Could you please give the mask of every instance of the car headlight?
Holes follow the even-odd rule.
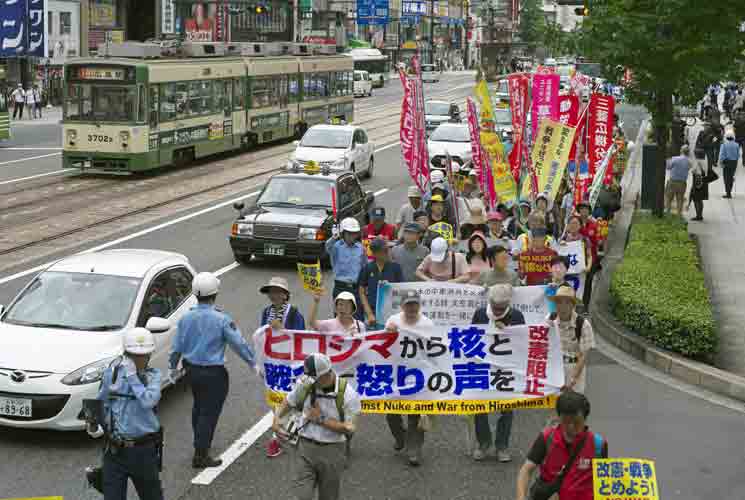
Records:
[[[238,222],[233,224],[231,233],[234,236],[238,235],[251,236],[253,235],[253,227],[254,227],[253,223],[244,223]]]
[[[311,240],[315,240],[317,231],[313,228],[307,228],[301,227],[299,231],[299,237],[300,239]]]
[[[107,358],[82,367],[70,373],[61,380],[63,384],[72,386],[89,384],[99,382],[103,375],[104,370],[110,365],[112,361],[119,356],[115,356],[113,357]]]

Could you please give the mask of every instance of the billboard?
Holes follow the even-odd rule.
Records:
[[[39,57],[46,57],[45,18],[44,0],[18,0],[14,2],[0,2],[0,57],[10,57],[28,55]]]

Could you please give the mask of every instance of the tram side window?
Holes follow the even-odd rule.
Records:
[[[214,106],[213,113],[222,113],[226,116],[230,116],[232,106],[231,103],[231,94],[230,90],[231,80],[219,80],[213,82],[214,92],[215,97],[214,102]]]
[[[293,75],[289,77],[289,102],[299,102],[301,98],[300,97],[300,90],[299,75]]]
[[[348,79],[351,75],[347,72],[336,72],[332,73],[333,79],[334,77],[333,95],[338,96],[344,96],[350,94],[350,87]]]
[[[138,98],[137,121],[140,122],[144,122],[146,119],[146,100],[145,85],[138,85]]]
[[[81,118],[80,114],[82,87],[81,85],[69,84],[67,92],[67,99],[65,107],[65,119],[72,120],[76,120]]]
[[[329,94],[329,73],[306,73],[304,81],[304,93],[306,98],[314,99],[327,97]]]
[[[285,74],[279,78],[275,80],[275,85],[277,85],[278,89],[277,95],[279,96],[280,105],[285,106],[288,104],[288,78]]]
[[[190,82],[189,87],[189,106],[190,104],[189,115],[194,116],[212,113],[214,109],[213,86],[211,81],[198,81]],[[218,84],[214,90],[215,93],[222,90]],[[219,96],[217,100],[219,103]]]
[[[252,87],[252,108],[262,108],[271,106],[272,98],[271,78],[262,77],[258,77],[253,80]]]
[[[233,79],[234,99],[234,110],[240,110],[244,109],[245,105],[245,96],[244,87],[245,83],[244,79]]]

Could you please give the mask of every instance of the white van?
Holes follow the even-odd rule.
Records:
[[[422,80],[424,82],[439,82],[440,78],[440,74],[438,70],[436,65],[432,64],[421,64]]]
[[[372,96],[372,81],[370,75],[368,71],[360,70],[355,70],[353,75],[354,81],[354,96]]]

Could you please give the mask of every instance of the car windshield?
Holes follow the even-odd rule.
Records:
[[[468,128],[464,126],[454,126],[442,125],[434,130],[430,137],[430,141],[449,142],[470,142],[470,138]]]
[[[511,124],[512,120],[511,111],[508,109],[495,109],[495,123],[500,124]]]
[[[425,115],[449,115],[450,109],[450,104],[446,103],[425,102]]]
[[[300,146],[305,147],[327,148],[336,149],[343,149],[350,146],[352,137],[352,131],[347,129],[317,128],[310,128],[304,135],[301,141]]]
[[[141,281],[136,278],[86,273],[76,273],[47,271],[35,278],[9,309],[3,320],[8,323],[28,326],[90,331],[105,331],[121,329],[127,324]]]
[[[332,197],[331,190],[333,183],[324,178],[315,178],[311,176],[304,177],[275,177],[271,179],[257,201],[257,206],[281,206],[328,207],[332,207]]]

